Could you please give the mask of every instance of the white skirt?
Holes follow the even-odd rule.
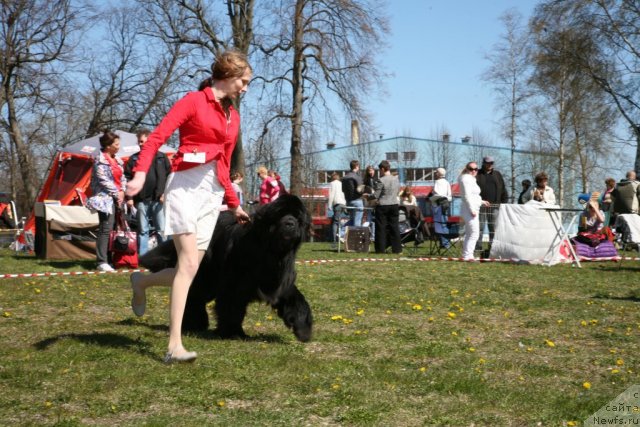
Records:
[[[180,234],[196,233],[198,250],[206,250],[211,239],[223,201],[224,189],[220,184],[217,175],[217,164],[215,160],[186,170],[174,172],[169,175],[165,191],[164,211],[165,215],[165,236]]]

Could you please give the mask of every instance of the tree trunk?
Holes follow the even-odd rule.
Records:
[[[6,105],[8,113],[8,119],[10,131],[9,134],[11,143],[15,146],[19,170],[26,199],[24,205],[31,207],[37,196],[37,192],[35,171],[36,169],[32,161],[28,148],[24,143],[22,134],[20,129],[15,110],[15,106],[13,96],[6,86],[5,88],[6,100]]]
[[[301,148],[302,144],[303,98],[303,48],[303,8],[306,0],[297,0],[294,18],[294,54],[292,84],[293,94],[293,100],[291,120],[292,128],[291,145],[290,149],[291,159],[290,192],[296,195],[300,195],[302,188],[302,170],[303,166]]]

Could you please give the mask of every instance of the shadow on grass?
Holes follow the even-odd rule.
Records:
[[[12,259],[16,261],[27,262],[25,261],[31,262],[36,261],[40,265],[45,266],[49,266],[56,269],[67,269],[75,267],[87,270],[91,270],[95,269],[96,265],[96,259],[89,259],[75,260],[71,259],[67,260],[53,260],[39,259],[34,256],[36,255],[31,256],[19,255],[16,254],[11,256]]]
[[[223,337],[214,329],[209,329],[202,331],[185,331],[184,334],[201,339],[212,340],[237,340],[254,342],[285,343],[281,336],[273,334],[259,334],[254,336],[234,337]],[[144,324],[139,322],[134,319],[125,319],[114,323],[117,325],[122,326],[145,326],[151,330],[156,331],[168,332],[169,328],[167,324]]]
[[[63,334],[45,339],[35,343],[34,346],[38,351],[44,351],[61,340],[70,339],[86,344],[112,348],[129,349],[133,349],[138,353],[155,359],[158,356],[147,350],[148,344],[139,340],[135,340],[122,335],[111,333],[71,333],[67,334]]]

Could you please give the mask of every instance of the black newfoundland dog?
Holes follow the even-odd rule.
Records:
[[[208,329],[209,321],[206,304],[215,299],[215,312],[217,323],[216,334],[224,338],[246,337],[242,327],[248,304],[253,301],[264,301],[277,311],[278,315],[293,332],[299,341],[305,342],[310,340],[312,332],[312,315],[310,307],[302,294],[296,286],[295,256],[303,240],[310,231],[310,216],[300,199],[291,195],[284,195],[272,202],[259,208],[247,224],[238,224],[230,212],[221,212],[211,241],[189,292],[182,327],[183,331],[202,331]],[[166,242],[144,255],[140,260],[140,264],[154,272],[169,267],[175,267],[177,258],[173,242]]]

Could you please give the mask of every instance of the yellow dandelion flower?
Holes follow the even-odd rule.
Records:
[[[267,315],[266,319],[270,321],[273,320],[273,316],[271,315]]]
[[[468,350],[473,353],[474,352],[477,350],[473,347],[470,347]]]
[[[343,323],[347,325],[352,323],[353,321],[352,319],[344,318],[342,319]]]
[[[85,291],[81,291],[80,294],[81,296],[85,296],[86,294],[86,292]]]
[[[454,331],[450,333],[452,334],[450,335],[454,336],[458,336],[458,332]]]
[[[547,339],[546,341],[545,339],[545,344],[550,347],[555,347],[555,343],[552,341]]]
[[[591,386],[591,383],[589,382],[584,382],[582,385],[586,390],[590,390]]]
[[[487,361],[483,358],[479,358],[478,363],[481,364],[485,364],[486,362]]]
[[[420,372],[424,373],[425,371],[426,373],[427,367],[423,367],[425,366],[419,368]]]
[[[433,316],[431,317],[429,317],[428,320],[429,322],[433,322],[435,320]]]
[[[460,306],[459,308],[458,306],[458,311],[460,312],[464,312],[464,308]]]
[[[505,311],[503,314],[504,317],[506,318],[510,317],[511,314],[509,313],[511,312]]]
[[[616,361],[616,365],[619,366],[623,366],[624,364],[624,360],[622,359],[617,359]]]
[[[332,384],[332,389],[337,390],[340,388],[340,384]]]
[[[363,331],[357,330],[353,333],[356,335],[359,335],[363,333],[361,332]]]
[[[447,315],[450,319],[455,319],[456,317],[456,313],[452,312],[448,312]]]
[[[44,405],[48,408],[52,406],[54,404],[50,401],[45,401]]]
[[[256,321],[255,326],[258,327],[262,326],[262,323],[261,322],[257,322]]]
[[[8,311],[4,311],[3,313],[3,317],[7,318],[12,316],[12,313]]]
[[[591,319],[590,322],[591,325],[596,325],[598,324],[598,320],[596,319]]]
[[[587,322],[584,320],[583,319],[580,323],[582,327],[583,325],[583,327],[587,326]]]
[[[358,309],[356,313],[358,316],[362,316],[364,313],[364,309]]]
[[[612,369],[611,372],[611,374],[618,374],[620,371],[617,369]]]
[[[331,318],[331,320],[337,321],[338,320],[342,320],[343,318],[343,316],[339,315],[333,315]]]
[[[564,322],[563,321],[562,319],[558,319],[557,322],[558,325],[560,325]]]
[[[386,310],[385,313],[389,315],[390,314],[392,314],[392,311],[390,310]]]
[[[568,421],[567,424],[568,427],[572,427],[577,426],[577,422],[575,421]]]
[[[533,348],[531,347],[527,347],[527,352],[532,352],[533,350]]]
[[[221,408],[226,406],[226,402],[224,400],[220,400],[218,401],[217,402],[217,406]]]
[[[37,288],[34,290],[36,294],[40,294],[41,292],[42,291],[38,288]]]
[[[413,310],[416,311],[420,311],[422,310],[422,306],[419,304],[414,304],[412,307]]]

